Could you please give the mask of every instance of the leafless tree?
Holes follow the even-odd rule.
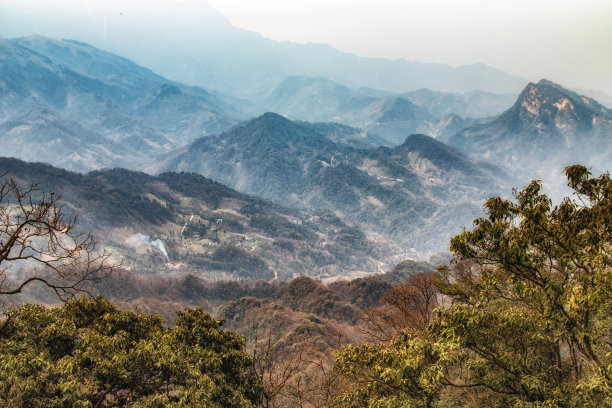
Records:
[[[22,187],[12,178],[6,178],[6,173],[0,176],[3,181],[0,185],[0,296],[20,293],[30,283],[39,282],[52,289],[60,299],[65,301],[79,293],[89,293],[93,284],[110,274],[113,268],[110,262],[110,253],[96,248],[97,243],[91,233],[78,232],[76,228],[76,217],[66,220],[58,202],[60,197],[53,193],[45,193],[35,182]]]
[[[307,408],[332,408],[338,405],[337,397],[347,386],[346,379],[335,367],[335,355],[332,349],[322,349],[311,342],[302,345],[305,349],[305,357],[299,375],[296,375],[287,388],[285,394],[288,404],[284,405],[288,407]]]
[[[267,338],[259,343],[255,337],[254,344],[254,349],[252,355],[256,371],[261,380],[264,387],[264,400],[262,404],[264,408],[277,408],[281,406],[281,401],[288,386],[293,379],[300,371],[305,356],[303,348],[299,347],[297,349],[289,351],[280,349],[278,342],[272,339],[272,335],[268,333]]]
[[[379,342],[387,342],[398,336],[401,331],[408,329],[417,332],[422,331],[428,323],[433,320],[435,310],[439,304],[439,292],[436,286],[435,274],[422,272],[414,274],[404,283],[394,286],[381,297],[380,306],[367,308],[361,318],[364,324],[364,332],[373,340]]]
[[[280,340],[274,342],[269,334],[266,341],[257,342],[253,354],[253,358],[256,370],[264,386],[264,401],[262,405],[265,408],[330,408],[335,406],[335,399],[344,385],[345,379],[334,368],[335,355],[331,349],[322,349],[316,346],[312,340],[305,339],[289,346],[284,346]]]

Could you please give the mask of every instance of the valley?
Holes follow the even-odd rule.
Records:
[[[527,86],[519,96],[482,92],[448,93],[423,89],[399,94],[371,88],[353,88],[323,77],[290,76],[259,101],[250,102],[170,81],[126,59],[82,43],[35,36],[3,41],[2,88],[6,90],[0,97],[3,154],[31,162],[42,161],[72,171],[87,172],[81,192],[69,198],[69,207],[108,240],[109,247],[124,246],[118,252],[129,254],[127,242],[143,257],[138,269],[166,274],[191,273],[202,267],[208,279],[243,278],[287,279],[299,275],[327,277],[378,273],[407,257],[421,260],[448,249],[448,240],[482,214],[481,206],[490,196],[505,195],[528,182],[531,176],[540,177],[547,188],[561,183],[563,167],[578,161],[601,171],[610,165],[610,111],[595,101],[545,80]],[[194,172],[229,186],[230,196],[214,197],[221,189],[206,190],[192,175],[177,175],[186,191],[172,190],[164,172]],[[263,198],[266,206],[284,208],[273,222],[262,218],[268,211],[234,197],[242,193]],[[327,246],[338,239],[364,243],[365,257],[340,256],[346,251]],[[105,184],[110,197],[100,195],[82,202],[86,185],[92,181]],[[44,188],[74,191],[74,187],[32,171],[29,178],[48,183]],[[160,239],[173,262],[164,263],[161,251],[144,251]],[[115,213],[101,204],[120,196],[125,208]],[[244,257],[252,273],[220,259]],[[114,220],[103,216],[100,223],[86,221],[102,211],[113,212]],[[131,205],[147,208],[142,216]],[[144,267],[161,255],[153,268]],[[163,219],[148,218],[150,210]],[[260,225],[250,234],[249,225]]]
[[[61,204],[67,216],[78,216],[80,229],[93,231],[100,244],[124,260],[121,266],[137,274],[177,276],[191,274],[213,281],[246,279],[251,280],[286,280],[302,275],[320,278],[370,274],[377,270],[380,261],[389,268],[396,250],[390,242],[377,242],[367,237],[357,225],[343,221],[329,211],[308,212],[279,205],[263,199],[241,193],[194,173],[163,173],[156,177],[143,173],[119,169],[90,172],[83,175],[41,164],[31,164],[14,159],[0,159],[0,171],[24,183],[35,179],[43,191],[61,191]]]
[[[612,395],[611,354],[612,108],[605,90],[582,89],[559,81],[515,75],[482,63],[463,63],[458,49],[452,66],[436,56],[429,62],[361,56],[315,42],[278,41],[238,27],[209,2],[158,0],[144,7],[137,2],[71,2],[80,24],[44,27],[46,7],[28,11],[0,4],[0,312],[0,406],[350,408],[362,407],[477,408],[606,407]],[[423,25],[417,37],[387,38],[379,50],[400,40],[410,52],[439,34],[449,43],[461,34],[458,12],[448,4],[434,14],[447,25],[438,33]],[[490,47],[505,49],[499,61],[512,60],[505,41],[496,42],[492,23]],[[23,18],[41,29],[31,33],[11,22]],[[521,24],[541,26],[541,16],[521,16]],[[319,5],[290,3],[303,14]]]

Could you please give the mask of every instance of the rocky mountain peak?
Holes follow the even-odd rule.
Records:
[[[538,134],[551,133],[568,134],[582,133],[589,130],[605,121],[610,121],[611,112],[594,100],[566,89],[548,80],[543,79],[537,83],[531,83],[522,91],[513,107],[502,114],[497,121],[512,132],[534,132]]]
[[[571,116],[576,115],[577,119],[586,115],[610,115],[609,111],[593,99],[578,94],[562,87],[546,79],[542,79],[537,83],[529,83],[520,95],[513,109],[518,109],[524,114],[536,116],[545,115],[550,115],[554,116],[559,115]]]
[[[563,167],[575,163],[584,163],[602,169],[610,169],[609,139],[612,134],[612,112],[594,100],[567,89],[548,80],[542,80],[527,85],[511,108],[490,122],[480,124],[461,130],[450,139],[449,143],[471,157],[504,164],[515,169],[522,167],[524,172],[531,177],[536,174],[548,183],[554,177],[550,174],[562,174]]]

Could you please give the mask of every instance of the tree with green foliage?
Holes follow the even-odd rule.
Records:
[[[82,298],[65,303],[62,307],[50,308],[28,304],[8,310],[0,326],[0,405],[16,407],[216,407],[254,407],[262,401],[262,386],[255,372],[252,361],[244,351],[243,339],[234,333],[221,330],[222,321],[214,320],[200,309],[190,309],[180,312],[175,328],[165,329],[160,317],[121,311],[105,300],[99,297],[94,299]]]
[[[405,332],[388,346],[365,346],[346,349],[338,354],[338,368],[360,385],[343,397],[346,406],[414,407],[453,406],[506,407],[612,407],[612,183],[608,174],[593,178],[585,167],[576,165],[566,168],[569,184],[575,194],[555,206],[541,191],[541,184],[535,181],[515,195],[515,201],[492,197],[485,206],[487,216],[476,220],[474,229],[452,238],[451,247],[457,261],[453,268],[440,271],[438,286],[448,306],[438,308],[437,318],[419,333]]]

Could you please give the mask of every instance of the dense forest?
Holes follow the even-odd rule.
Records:
[[[55,205],[57,199],[47,194],[28,202],[19,186],[5,182],[2,192],[3,205],[0,220],[5,223],[0,258],[3,278],[18,260],[12,248],[22,248],[21,256],[37,251],[49,270],[34,270],[35,292],[49,287],[68,302],[56,307],[27,304],[7,308],[0,324],[0,400],[4,406],[80,407],[599,407],[612,406],[612,183],[608,173],[593,177],[584,166],[571,166],[565,170],[573,195],[554,205],[536,180],[509,200],[495,196],[485,203],[485,216],[475,220],[473,229],[455,236],[450,243],[454,261],[403,262],[386,274],[326,284],[304,276],[288,282],[206,282],[195,276],[165,279],[134,275],[91,246],[90,238],[77,233],[71,220],[64,220]],[[25,294],[27,283],[2,279],[0,289],[6,302]],[[53,245],[42,248],[31,241],[46,239]]]

